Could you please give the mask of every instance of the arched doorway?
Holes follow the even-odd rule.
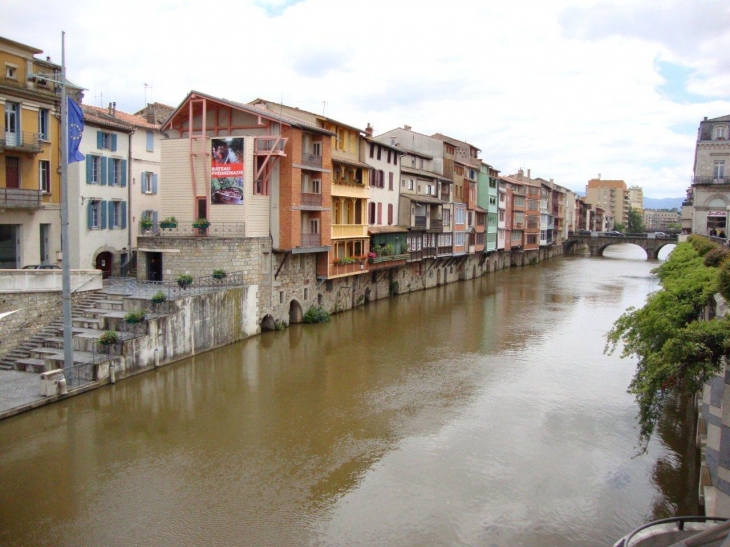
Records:
[[[267,331],[271,331],[275,330],[275,321],[272,315],[266,315],[261,321],[261,329],[264,331],[269,330]]]
[[[95,267],[103,272],[103,278],[105,279],[111,276],[112,272],[113,255],[110,251],[105,251],[100,253],[96,256],[95,263]]]
[[[303,311],[301,306],[296,300],[292,300],[290,304],[289,317],[289,324],[301,323],[303,319]]]

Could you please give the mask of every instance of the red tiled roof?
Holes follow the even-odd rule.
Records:
[[[107,124],[118,124],[123,127],[130,125],[136,127],[153,130],[159,130],[159,125],[150,123],[142,116],[126,113],[119,110],[115,110],[113,115],[109,113],[109,109],[90,105],[82,105],[86,119],[86,114],[90,115]]]

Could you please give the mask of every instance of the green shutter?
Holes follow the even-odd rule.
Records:
[[[97,131],[97,147],[98,149],[102,149],[103,147],[103,132],[99,131]]]
[[[117,150],[117,135],[115,134],[111,134],[111,151],[114,152]]]
[[[107,158],[103,156],[99,158],[101,170],[100,168],[100,181],[99,181],[101,185],[107,185],[107,177],[108,173],[107,168]]]
[[[92,156],[88,154],[86,156],[86,183],[89,184],[93,182],[92,180],[93,166],[93,156]]]

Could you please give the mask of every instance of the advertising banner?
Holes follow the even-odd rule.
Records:
[[[239,137],[211,138],[212,151],[211,156],[211,204],[215,205],[222,204],[228,205],[243,204],[244,188],[243,181],[244,163],[243,159],[244,147],[244,137]]]

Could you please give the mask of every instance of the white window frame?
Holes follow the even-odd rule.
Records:
[[[153,172],[143,172],[141,176],[141,184],[142,186],[141,191],[146,194],[153,194]]]
[[[724,140],[728,138],[728,127],[725,125],[714,126],[713,130],[714,140]]]
[[[51,193],[50,182],[50,161],[46,160],[39,160],[39,189],[42,193],[47,194]]]
[[[108,219],[108,225],[109,229],[121,229],[122,227],[121,216],[122,218],[122,201],[118,200],[112,200],[113,206],[113,215],[110,215],[111,218]]]
[[[310,218],[309,221],[309,226],[310,234],[320,234],[320,219],[318,218]]]
[[[122,163],[121,159],[115,158],[110,158],[111,165],[108,165],[109,171],[109,186],[121,186],[122,178]]]
[[[321,190],[322,180],[320,179],[310,179],[310,187],[309,189],[310,193],[315,194],[321,194]]]
[[[95,155],[90,155],[92,159],[91,160],[91,184],[101,184],[101,180],[102,172],[101,165],[102,157]]]
[[[713,179],[724,179],[725,175],[724,173],[725,169],[725,160],[715,160],[713,166]]]
[[[6,73],[6,77],[7,79],[18,80],[18,66],[14,64],[5,62]]]
[[[317,142],[312,142],[312,155],[318,156],[322,157],[322,143],[319,141],[315,141]]]
[[[104,149],[111,150],[112,146],[112,134],[110,133],[104,132],[100,132],[102,136],[101,139],[102,140],[101,145],[101,149]]]
[[[101,213],[102,201],[94,199],[90,204],[92,219],[92,223],[91,229],[101,229]]]
[[[38,131],[40,139],[45,141],[49,141],[50,137],[49,133],[50,129],[49,123],[50,119],[50,110],[43,108],[39,108],[38,113]]]

